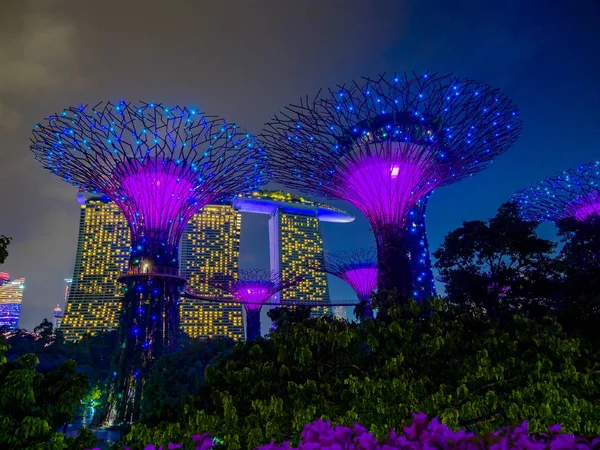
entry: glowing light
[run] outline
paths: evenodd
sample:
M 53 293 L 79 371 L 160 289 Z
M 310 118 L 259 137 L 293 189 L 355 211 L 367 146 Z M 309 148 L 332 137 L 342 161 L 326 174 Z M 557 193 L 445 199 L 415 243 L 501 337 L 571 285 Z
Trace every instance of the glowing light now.
M 360 210 L 368 219 L 377 241 L 379 265 L 388 269 L 379 271 L 379 289 L 398 289 L 399 295 L 410 296 L 412 292 L 410 276 L 406 276 L 409 255 L 403 242 L 408 212 L 418 201 L 437 187 L 457 182 L 485 168 L 492 159 L 509 149 L 520 135 L 521 123 L 513 103 L 498 91 L 485 84 L 458 78 L 452 75 L 429 77 L 395 75 L 391 78 L 384 75 L 348 85 L 341 97 L 338 89 L 325 89 L 312 101 L 289 106 L 271 121 L 265 137 L 271 149 L 271 163 L 276 169 L 275 180 L 286 186 L 316 195 L 347 200 Z
M 339 277 L 344 279 L 355 291 L 359 299 L 364 300 L 368 300 L 377 286 L 377 281 L 378 271 L 375 263 L 373 263 L 368 266 L 357 268 L 351 268 Z
M 141 354 L 156 357 L 173 349 L 178 316 L 178 305 L 173 299 L 184 280 L 178 276 L 178 243 L 184 227 L 193 213 L 206 204 L 240 193 L 251 192 L 267 182 L 266 155 L 261 145 L 254 145 L 254 137 L 221 119 L 205 116 L 178 106 L 168 108 L 152 103 L 133 104 L 122 102 L 117 106 L 110 103 L 95 105 L 91 113 L 84 108 L 70 108 L 74 118 L 66 114 L 50 117 L 46 125 L 39 125 L 34 129 L 31 150 L 44 167 L 85 191 L 105 194 L 117 204 L 125 216 L 131 230 L 132 247 L 129 271 L 121 278 L 130 288 L 125 297 L 123 308 L 126 317 L 119 326 L 129 326 L 135 319 L 137 339 L 124 339 L 122 352 L 128 368 L 120 373 L 118 385 L 125 403 L 141 398 L 135 392 L 140 384 L 130 385 L 133 368 L 143 363 Z M 149 309 L 160 313 L 162 319 L 146 323 L 147 318 L 133 317 L 140 300 L 149 304 Z M 160 288 L 150 289 L 153 280 L 160 277 L 164 280 Z M 140 351 L 144 342 L 151 342 L 148 352 Z M 139 276 L 141 271 L 150 271 L 153 276 Z M 134 412 L 140 409 L 127 407 L 120 410 Z M 122 420 L 133 421 L 137 417 L 127 417 Z M 161 339 L 148 339 L 150 336 L 162 336 Z
M 427 181 L 431 178 L 435 178 L 435 161 L 429 158 L 426 150 L 419 145 L 392 142 L 386 145 L 386 151 L 379 155 L 374 155 L 365 149 L 350 154 L 341 160 L 337 169 L 336 182 L 340 191 L 344 193 L 344 198 L 364 213 L 371 222 L 380 224 L 393 223 L 405 223 L 408 211 L 421 197 L 431 191 L 435 187 Z
M 525 220 L 544 221 L 559 221 L 565 218 L 572 217 L 579 221 L 583 221 L 595 214 L 600 214 L 600 193 L 598 189 L 600 181 L 600 162 L 592 162 L 581 166 L 576 170 L 565 171 L 553 177 L 547 177 L 530 188 L 519 192 L 512 198 L 517 204 L 520 214 Z

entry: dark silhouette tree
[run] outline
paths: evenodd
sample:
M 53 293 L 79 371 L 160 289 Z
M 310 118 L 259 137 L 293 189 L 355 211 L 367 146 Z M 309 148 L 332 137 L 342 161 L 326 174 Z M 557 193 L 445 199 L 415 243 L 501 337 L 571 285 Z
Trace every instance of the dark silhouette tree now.
M 8 254 L 7 248 L 10 243 L 12 239 L 13 238 L 2 235 L 0 235 L 0 264 L 4 263 L 5 259 L 7 258 Z
M 298 306 L 293 308 L 281 307 L 277 307 L 272 309 L 267 312 L 268 317 L 272 320 L 275 328 L 279 328 L 285 326 L 295 323 L 300 323 L 309 319 L 311 310 L 310 307 L 304 306 Z
M 45 317 L 40 324 L 34 328 L 34 333 L 39 334 L 40 338 L 44 344 L 49 342 L 54 339 L 53 324 Z
M 515 203 L 505 203 L 499 209 L 497 215 L 486 222 L 480 221 L 463 222 L 462 226 L 447 234 L 441 246 L 433 254 L 437 260 L 435 266 L 439 271 L 441 281 L 445 283 L 448 301 L 469 308 L 482 308 L 487 314 L 496 315 L 511 312 L 519 312 L 531 315 L 543 315 L 553 304 L 555 293 L 555 271 L 551 254 L 555 247 L 553 242 L 541 238 L 535 233 L 539 223 L 526 221 L 520 218 Z
M 202 341 L 194 340 L 182 350 L 160 357 L 151 371 L 147 382 L 144 388 L 144 393 L 141 406 L 141 420 L 146 423 L 155 424 L 161 420 L 176 420 L 189 397 L 199 391 L 204 381 L 204 370 L 211 362 L 228 354 L 236 342 L 226 336 Z
M 566 327 L 571 329 L 575 327 L 585 332 L 597 333 L 597 327 L 600 323 L 600 216 L 592 215 L 583 221 L 579 221 L 574 218 L 563 219 L 558 224 L 558 233 L 564 244 L 558 259 L 558 269 L 560 273 L 562 290 L 561 317 Z

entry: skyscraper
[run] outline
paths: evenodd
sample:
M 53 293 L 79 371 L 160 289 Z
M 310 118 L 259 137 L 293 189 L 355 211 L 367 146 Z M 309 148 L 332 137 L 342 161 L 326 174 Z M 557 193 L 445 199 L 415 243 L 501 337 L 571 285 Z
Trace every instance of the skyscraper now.
M 53 311 L 54 323 L 54 330 L 60 328 L 64 314 L 63 308 L 67 303 L 72 284 L 73 280 L 72 278 L 65 278 L 65 288 L 63 300 L 57 304 Z
M 309 268 L 306 263 L 311 260 L 320 260 L 323 256 L 323 241 L 319 222 L 349 223 L 355 218 L 347 213 L 331 206 L 313 202 L 278 191 L 272 192 L 255 192 L 249 197 L 234 199 L 233 206 L 240 211 L 267 214 L 271 216 L 269 223 L 270 256 L 271 270 L 280 274 L 284 277 L 302 276 L 304 280 L 297 284 L 284 290 L 275 296 L 274 300 L 282 303 L 295 302 L 317 303 L 321 304 L 330 302 L 327 275 Z M 312 310 L 318 315 L 326 311 L 323 307 Z
M 194 292 L 203 296 L 223 298 L 223 293 L 218 289 L 207 284 L 212 277 L 232 276 L 237 278 L 241 220 L 241 214 L 230 205 L 223 205 L 208 205 L 192 217 L 183 233 L 180 246 L 180 274 L 187 279 L 187 287 Z M 236 339 L 243 338 L 244 334 L 241 304 L 212 303 L 183 298 L 180 305 L 180 324 L 183 331 L 193 337 L 227 336 Z
M 117 329 L 121 305 L 122 287 L 118 284 L 117 279 L 127 266 L 130 254 L 130 231 L 123 214 L 116 205 L 104 197 L 96 195 L 78 195 L 81 206 L 79 233 L 74 272 L 71 286 L 68 290 L 68 297 L 61 326 L 66 341 L 78 341 L 86 334 L 94 334 Z
M 292 301 L 323 303 L 328 303 L 330 298 L 326 274 L 311 269 L 306 266 L 306 262 L 310 260 L 321 259 L 323 255 L 323 242 L 320 229 L 319 218 L 312 216 L 285 212 L 280 209 L 269 219 L 270 253 L 272 270 L 279 272 L 284 276 L 301 276 L 305 279 L 296 285 L 288 288 L 279 293 L 279 299 L 282 304 Z M 319 312 L 324 311 L 320 307 Z
M 14 329 L 18 327 L 20 312 L 22 302 L 25 278 L 20 278 L 11 280 L 7 273 L 0 273 L 0 327 L 7 327 L 11 329 Z
M 53 311 L 53 326 L 54 330 L 55 330 L 59 329 L 62 323 L 63 316 L 63 312 L 61 308 L 60 309 L 60 304 L 57 304 Z

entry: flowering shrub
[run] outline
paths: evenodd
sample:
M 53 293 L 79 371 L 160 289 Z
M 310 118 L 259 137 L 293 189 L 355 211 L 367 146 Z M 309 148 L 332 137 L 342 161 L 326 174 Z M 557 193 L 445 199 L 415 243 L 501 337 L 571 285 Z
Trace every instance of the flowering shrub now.
M 321 419 L 304 426 L 297 450 L 392 450 L 401 449 L 405 450 L 416 449 L 422 450 L 447 449 L 474 450 L 486 449 L 493 450 L 510 450 L 514 449 L 533 450 L 569 450 L 600 449 L 600 436 L 592 439 L 587 439 L 570 434 L 560 434 L 561 425 L 551 425 L 545 433 L 529 434 L 527 421 L 515 427 L 505 427 L 491 433 L 477 435 L 463 430 L 453 431 L 435 418 L 429 421 L 424 413 L 413 414 L 412 422 L 399 432 L 393 430 L 383 439 L 379 440 L 364 427 L 358 424 L 350 427 L 332 424 Z M 210 450 L 214 444 L 208 433 L 192 436 L 193 448 L 197 450 Z M 296 450 L 289 442 L 277 443 L 271 442 L 270 444 L 259 446 L 255 450 Z M 166 446 L 147 445 L 144 450 L 166 450 L 185 449 L 181 444 L 170 444 Z

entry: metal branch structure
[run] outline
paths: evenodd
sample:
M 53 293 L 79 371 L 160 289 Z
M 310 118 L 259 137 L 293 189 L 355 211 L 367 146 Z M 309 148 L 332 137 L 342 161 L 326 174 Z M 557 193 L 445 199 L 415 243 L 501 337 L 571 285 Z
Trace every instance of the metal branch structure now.
M 413 290 L 412 295 L 415 300 L 422 303 L 428 300 L 436 295 L 435 281 L 433 275 L 425 224 L 425 213 L 430 194 L 427 194 L 418 200 L 415 206 L 409 211 L 406 229 L 406 240 L 407 250 L 409 254 L 412 277 L 412 286 Z
M 270 159 L 276 181 L 290 188 L 318 196 L 348 200 L 366 216 L 376 237 L 379 269 L 378 284 L 380 290 L 396 290 L 401 297 L 412 296 L 411 268 L 405 236 L 408 213 L 420 199 L 437 187 L 453 183 L 480 171 L 494 158 L 510 148 L 520 135 L 521 123 L 515 104 L 499 91 L 485 84 L 449 75 L 384 74 L 374 79 L 367 78 L 320 92 L 312 99 L 304 98 L 297 104 L 289 106 L 274 117 L 262 133 L 271 153 Z
M 566 218 L 574 218 L 578 221 L 584 221 L 589 217 L 600 213 L 600 161 L 583 164 L 577 169 L 567 170 L 553 177 L 547 177 L 530 188 L 521 191 L 514 195 L 513 199 L 517 204 L 521 217 L 526 220 L 541 222 L 557 222 Z
M 308 264 L 312 269 L 331 274 L 345 281 L 355 292 L 361 304 L 362 308 L 360 308 L 362 317 L 373 317 L 373 312 L 371 306 L 371 295 L 377 287 L 378 272 L 377 263 L 377 254 L 375 249 L 359 249 L 336 252 L 326 252 L 323 257 L 322 261 L 309 261 Z
M 238 278 L 232 277 L 219 277 L 209 280 L 208 284 L 213 287 L 217 288 L 232 296 L 234 300 L 228 300 L 228 302 L 239 303 L 244 306 L 246 314 L 246 340 L 253 341 L 260 336 L 260 315 L 262 307 L 266 304 L 269 299 L 279 292 L 302 281 L 302 277 L 284 277 L 279 273 L 274 271 L 255 269 L 249 270 L 240 270 Z M 203 297 L 186 291 L 188 297 L 213 301 L 214 299 Z
M 122 307 L 120 327 L 121 351 L 116 386 L 114 390 L 116 422 L 130 422 L 138 418 L 143 381 L 154 359 L 174 349 L 179 317 L 177 302 L 186 279 L 179 276 L 178 245 L 183 229 L 193 214 L 205 205 L 236 194 L 253 191 L 268 181 L 265 167 L 267 154 L 253 136 L 221 119 L 184 107 L 168 108 L 160 104 L 148 103 L 117 102 L 100 103 L 94 106 L 70 107 L 34 127 L 31 150 L 44 168 L 84 191 L 104 194 L 116 203 L 125 215 L 131 230 L 132 247 L 129 268 L 120 279 L 126 286 Z

